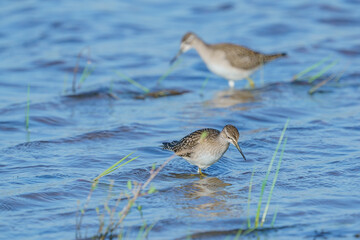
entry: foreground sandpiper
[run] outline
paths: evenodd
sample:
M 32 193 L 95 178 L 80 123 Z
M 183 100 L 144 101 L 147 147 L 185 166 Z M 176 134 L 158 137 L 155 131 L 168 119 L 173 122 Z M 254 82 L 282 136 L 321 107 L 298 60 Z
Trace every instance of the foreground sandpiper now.
M 270 61 L 287 55 L 286 53 L 268 54 L 263 54 L 252 50 L 245 47 L 229 43 L 211 44 L 206 43 L 195 34 L 191 32 L 187 32 L 182 38 L 179 52 L 171 61 L 172 64 L 181 54 L 193 48 L 196 50 L 210 71 L 224 78 L 229 81 L 229 85 L 232 89 L 237 81 L 246 78 L 249 82 L 252 89 L 255 85 L 253 81 L 249 76 L 264 64 Z
M 239 134 L 237 128 L 232 125 L 226 125 L 221 132 L 215 129 L 209 128 L 198 130 L 186 136 L 179 141 L 167 142 L 163 143 L 163 148 L 172 151 L 177 155 L 185 159 L 191 164 L 198 166 L 198 174 L 203 175 L 201 170 L 207 168 L 219 160 L 227 150 L 231 142 L 238 150 L 241 154 L 245 161 L 246 159 L 241 149 L 238 144 Z

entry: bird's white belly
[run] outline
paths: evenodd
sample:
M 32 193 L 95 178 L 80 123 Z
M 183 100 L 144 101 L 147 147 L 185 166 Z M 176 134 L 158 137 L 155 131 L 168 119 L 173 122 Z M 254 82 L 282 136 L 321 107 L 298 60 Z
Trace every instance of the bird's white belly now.
M 217 150 L 219 151 L 214 151 L 214 149 L 206 148 L 207 147 L 200 149 L 199 148 L 195 151 L 191 157 L 191 159 L 189 158 L 185 158 L 189 163 L 197 166 L 202 169 L 206 169 L 207 168 L 219 160 L 227 150 L 228 146 L 225 146 L 220 149 Z
M 214 64 L 208 63 L 207 66 L 209 70 L 218 75 L 228 80 L 232 81 L 236 81 L 241 80 L 251 75 L 254 70 L 249 70 L 239 69 L 234 67 L 229 64 L 220 64 L 218 63 Z

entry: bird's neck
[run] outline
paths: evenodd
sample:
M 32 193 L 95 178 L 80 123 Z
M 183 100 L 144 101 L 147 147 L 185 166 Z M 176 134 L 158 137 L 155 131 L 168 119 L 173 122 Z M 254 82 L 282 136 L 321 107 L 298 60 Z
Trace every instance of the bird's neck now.
M 209 47 L 209 45 L 199 38 L 197 38 L 195 42 L 194 40 L 193 46 L 194 48 L 198 53 L 203 60 L 208 59 L 210 54 Z
M 218 144 L 219 144 L 225 148 L 225 152 L 226 151 L 230 144 L 227 140 L 227 138 L 223 132 L 221 132 L 218 136 L 218 141 L 217 139 Z
M 230 144 L 226 141 L 222 141 L 218 142 L 217 148 L 213 150 L 217 153 L 215 154 L 221 154 L 221 157 L 228 149 Z

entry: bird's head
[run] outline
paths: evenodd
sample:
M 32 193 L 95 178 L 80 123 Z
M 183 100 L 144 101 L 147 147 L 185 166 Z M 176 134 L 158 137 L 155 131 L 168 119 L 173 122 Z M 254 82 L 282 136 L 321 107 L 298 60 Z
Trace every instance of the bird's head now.
M 171 65 L 182 53 L 184 53 L 193 48 L 194 44 L 198 38 L 195 33 L 189 32 L 183 36 L 183 37 L 181 41 L 179 53 L 178 51 L 177 55 L 170 61 Z
M 237 128 L 235 126 L 231 125 L 227 125 L 223 128 L 222 133 L 225 138 L 229 143 L 234 145 L 238 150 L 246 162 L 246 159 L 241 149 L 238 144 L 239 136 L 239 132 Z

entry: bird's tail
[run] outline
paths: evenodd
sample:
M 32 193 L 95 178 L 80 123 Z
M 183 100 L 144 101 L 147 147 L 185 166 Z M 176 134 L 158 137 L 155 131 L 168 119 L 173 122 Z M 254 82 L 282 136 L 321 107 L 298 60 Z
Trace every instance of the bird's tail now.
M 174 141 L 172 142 L 165 142 L 161 144 L 163 144 L 162 148 L 163 146 L 163 149 L 173 151 L 173 147 L 178 143 L 178 141 Z
M 287 54 L 285 53 L 280 53 L 276 54 L 273 54 L 265 55 L 264 60 L 266 62 L 274 60 L 278 58 L 287 56 Z

